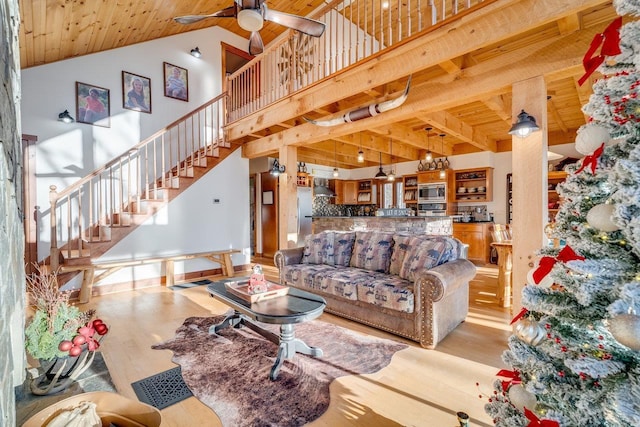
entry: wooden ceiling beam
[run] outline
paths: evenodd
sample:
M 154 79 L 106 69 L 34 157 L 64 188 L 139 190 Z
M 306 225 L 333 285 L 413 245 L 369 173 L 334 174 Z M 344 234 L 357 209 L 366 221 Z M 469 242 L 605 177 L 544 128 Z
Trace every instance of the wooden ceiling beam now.
M 483 133 L 465 122 L 444 111 L 429 113 L 422 113 L 416 114 L 416 118 L 424 121 L 464 142 L 466 142 L 483 150 L 495 152 L 497 150 L 496 143 Z
M 481 101 L 485 105 L 494 112 L 504 121 L 510 123 L 512 122 L 511 115 L 511 98 L 510 94 L 508 95 L 500 95 L 492 96 Z
M 413 118 L 420 112 L 431 113 L 448 109 L 460 104 L 478 101 L 505 92 L 505 85 L 540 75 L 554 74 L 563 75 L 559 70 L 571 69 L 575 74 L 582 66 L 582 58 L 593 36 L 593 31 L 582 30 L 567 36 L 558 36 L 543 40 L 466 69 L 462 76 L 445 75 L 413 87 L 406 102 L 399 107 L 374 117 L 334 127 L 319 127 L 309 123 L 254 141 L 243 146 L 243 157 L 252 158 L 268 155 L 278 149 L 279 145 L 297 143 L 302 140 L 309 144 L 323 140 L 382 126 L 387 126 L 400 120 Z M 335 88 L 328 87 L 326 92 L 336 92 Z
M 295 117 L 334 102 L 362 93 L 369 89 L 420 71 L 505 39 L 533 29 L 548 22 L 606 3 L 606 0 L 577 0 L 559 3 L 555 0 L 521 0 L 508 2 L 495 2 L 484 7 L 462 19 L 451 22 L 395 48 L 372 57 L 360 66 L 347 69 L 337 75 L 289 97 L 275 103 L 270 107 L 259 111 L 235 122 L 227 130 L 228 137 L 233 140 L 264 127 L 270 126 L 281 121 L 283 117 Z M 504 66 L 510 66 L 524 60 L 520 59 Z

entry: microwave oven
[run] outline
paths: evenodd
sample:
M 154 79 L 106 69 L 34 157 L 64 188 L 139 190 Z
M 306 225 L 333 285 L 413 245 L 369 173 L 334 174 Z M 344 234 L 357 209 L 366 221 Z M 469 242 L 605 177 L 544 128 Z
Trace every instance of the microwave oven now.
M 434 183 L 418 184 L 418 203 L 441 203 L 446 202 L 446 190 L 447 188 L 446 183 L 443 182 L 439 183 Z

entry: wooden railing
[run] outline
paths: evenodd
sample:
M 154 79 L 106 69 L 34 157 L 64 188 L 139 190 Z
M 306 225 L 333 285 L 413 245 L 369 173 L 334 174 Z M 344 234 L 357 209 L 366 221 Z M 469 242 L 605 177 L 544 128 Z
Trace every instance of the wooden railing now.
M 309 16 L 325 23 L 326 29 L 322 37 L 316 38 L 293 31 L 286 32 L 267 47 L 264 52 L 227 78 L 227 89 L 229 93 L 229 118 L 231 122 L 253 113 L 291 94 L 413 37 L 417 37 L 437 25 L 457 18 L 463 13 L 491 2 L 481 0 L 335 0 Z
M 52 268 L 58 268 L 61 248 L 65 257 L 70 258 L 87 256 L 86 242 L 109 240 L 111 227 L 131 225 L 132 215 L 143 211 L 145 202 L 164 199 L 163 189 L 174 188 L 178 177 L 193 176 L 193 166 L 206 166 L 206 155 L 217 155 L 218 147 L 226 145 L 222 129 L 225 123 L 225 106 L 226 94 L 222 94 L 148 138 L 59 193 L 55 185 L 50 187 L 50 215 L 51 237 L 50 259 Z

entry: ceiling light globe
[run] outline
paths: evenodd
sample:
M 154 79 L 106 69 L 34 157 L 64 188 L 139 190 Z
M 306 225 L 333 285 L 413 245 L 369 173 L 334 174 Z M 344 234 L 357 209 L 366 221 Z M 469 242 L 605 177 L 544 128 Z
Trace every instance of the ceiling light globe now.
M 240 27 L 245 30 L 250 32 L 259 31 L 263 26 L 264 21 L 262 16 L 260 12 L 256 10 L 250 9 L 244 9 L 239 11 L 237 15 L 237 21 Z

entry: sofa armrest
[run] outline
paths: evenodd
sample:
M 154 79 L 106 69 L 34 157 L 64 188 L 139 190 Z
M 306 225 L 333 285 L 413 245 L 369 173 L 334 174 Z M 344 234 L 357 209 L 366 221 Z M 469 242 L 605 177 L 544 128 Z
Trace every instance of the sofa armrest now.
M 274 265 L 280 270 L 282 270 L 284 266 L 289 265 L 297 264 L 301 263 L 303 254 L 304 247 L 299 247 L 297 248 L 281 249 L 276 252 L 274 256 Z
M 416 274 L 416 278 L 414 282 L 416 289 L 420 294 L 426 291 L 426 296 L 434 302 L 441 300 L 446 295 L 451 293 L 475 277 L 476 273 L 476 267 L 473 263 L 466 259 L 456 259 L 456 260 L 445 263 L 431 269 L 419 270 Z

